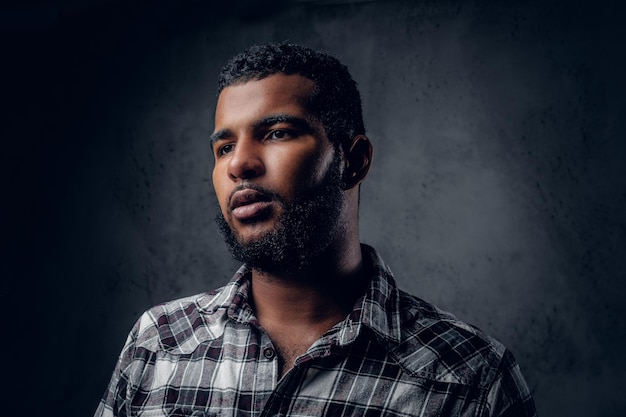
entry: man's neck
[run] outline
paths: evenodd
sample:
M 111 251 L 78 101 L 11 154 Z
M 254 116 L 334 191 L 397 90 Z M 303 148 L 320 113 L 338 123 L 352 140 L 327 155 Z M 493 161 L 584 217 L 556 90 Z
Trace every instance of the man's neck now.
M 344 254 L 339 258 L 327 256 L 314 262 L 310 268 L 295 272 L 252 270 L 252 296 L 256 315 L 261 322 L 269 320 L 278 321 L 283 324 L 294 323 L 301 325 L 314 325 L 328 319 L 332 319 L 340 315 L 344 316 L 351 311 L 355 301 L 365 290 L 364 278 L 362 272 L 362 258 L 360 245 L 350 250 L 334 251 L 328 252 Z

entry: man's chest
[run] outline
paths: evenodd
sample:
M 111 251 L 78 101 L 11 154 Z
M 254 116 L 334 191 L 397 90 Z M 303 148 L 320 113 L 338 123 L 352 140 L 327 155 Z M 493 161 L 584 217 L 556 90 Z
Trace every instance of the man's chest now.
M 295 366 L 283 377 L 279 377 L 280 359 L 271 342 L 260 339 L 236 344 L 204 345 L 187 355 L 157 354 L 152 364 L 134 375 L 129 382 L 130 402 L 127 408 L 132 416 L 274 416 L 278 415 L 335 416 L 400 416 L 419 415 L 423 411 L 425 416 L 477 416 L 484 400 L 483 393 L 464 385 L 441 382 L 408 374 L 381 349 L 372 343 L 358 344 L 345 348 L 331 347 L 308 357 L 300 357 Z

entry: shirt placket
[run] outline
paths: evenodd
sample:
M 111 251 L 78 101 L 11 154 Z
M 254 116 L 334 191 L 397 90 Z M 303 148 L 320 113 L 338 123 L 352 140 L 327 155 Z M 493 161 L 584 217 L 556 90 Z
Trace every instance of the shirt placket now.
M 288 371 L 278 383 L 266 402 L 260 417 L 288 416 L 293 404 L 292 403 L 297 400 L 297 393 L 302 388 L 303 380 L 308 367 L 314 362 L 331 354 L 332 345 L 336 343 L 340 332 L 333 332 L 333 334 L 324 336 L 310 347 L 307 353 L 296 359 L 295 363 L 292 369 Z M 277 359 L 274 354 L 274 359 L 277 370 L 278 364 Z M 350 331 L 352 334 L 352 327 Z
M 284 375 L 284 376 L 277 384 L 274 390 L 269 397 L 262 410 L 260 417 L 269 417 L 288 416 L 293 404 L 297 399 L 297 393 L 300 388 L 306 371 L 309 364 L 317 358 L 310 358 L 296 365 Z
M 271 397 L 276 389 L 278 381 L 278 374 L 279 370 L 278 355 L 276 350 L 268 336 L 264 331 L 260 331 L 260 347 L 259 358 L 255 362 L 256 368 L 252 377 L 254 381 L 253 392 L 255 392 L 254 405 L 254 410 L 263 410 L 264 408 L 271 399 Z

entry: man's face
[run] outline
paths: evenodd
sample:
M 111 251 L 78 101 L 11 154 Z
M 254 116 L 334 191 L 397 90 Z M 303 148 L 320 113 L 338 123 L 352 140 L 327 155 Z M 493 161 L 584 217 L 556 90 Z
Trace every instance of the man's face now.
M 216 108 L 215 131 L 212 136 L 215 161 L 213 182 L 220 207 L 218 222 L 235 257 L 260 269 L 280 268 L 296 270 L 305 266 L 319 254 L 339 232 L 338 221 L 343 201 L 340 160 L 321 123 L 306 110 L 305 104 L 314 87 L 313 81 L 298 75 L 276 74 L 265 78 L 227 87 L 220 94 Z

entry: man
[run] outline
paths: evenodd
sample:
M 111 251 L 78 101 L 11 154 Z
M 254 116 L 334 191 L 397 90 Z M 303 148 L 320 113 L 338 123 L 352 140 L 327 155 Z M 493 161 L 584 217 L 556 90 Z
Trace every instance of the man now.
M 245 263 L 227 285 L 217 290 L 160 305 L 144 313 L 131 332 L 96 416 L 164 415 L 223 416 L 380 416 L 535 416 L 532 397 L 511 354 L 500 343 L 433 306 L 396 288 L 391 272 L 372 247 L 360 244 L 358 229 L 359 184 L 365 179 L 372 159 L 372 147 L 364 130 L 359 92 L 346 67 L 328 55 L 287 43 L 253 47 L 230 60 L 220 75 L 212 145 L 215 159 L 213 182 L 220 208 L 217 221 L 234 256 Z

